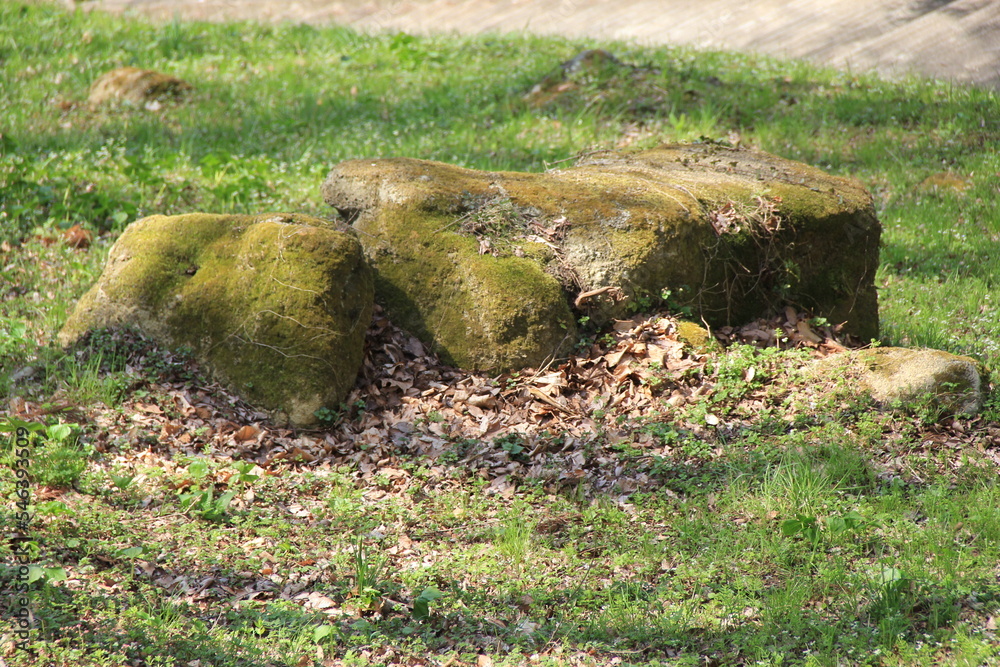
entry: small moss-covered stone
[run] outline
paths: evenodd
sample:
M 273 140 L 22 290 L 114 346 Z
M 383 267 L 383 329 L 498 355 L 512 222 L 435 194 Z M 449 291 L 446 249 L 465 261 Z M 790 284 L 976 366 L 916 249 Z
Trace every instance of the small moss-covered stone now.
M 115 244 L 100 279 L 81 299 L 58 337 L 62 345 L 70 345 L 88 330 L 129 324 L 166 346 L 187 346 L 221 380 L 261 407 L 301 425 L 315 422 L 314 412 L 324 406 L 335 410 L 353 385 L 361 363 L 365 331 L 371 317 L 374 290 L 372 276 L 356 237 L 315 218 L 288 213 L 253 216 L 191 214 L 176 216 L 150 216 L 130 225 Z
M 145 70 L 133 67 L 123 67 L 105 73 L 92 84 L 87 101 L 92 107 L 111 101 L 124 101 L 139 104 L 167 98 L 178 99 L 192 89 L 191 85 L 178 78 L 151 70 Z
M 717 343 L 709 331 L 700 325 L 689 321 L 682 321 L 677 322 L 677 328 L 676 333 L 677 339 L 688 345 L 691 349 L 698 353 L 705 353 L 711 345 Z
M 862 350 L 830 356 L 815 363 L 814 372 L 817 379 L 838 377 L 846 380 L 857 390 L 867 392 L 880 407 L 890 409 L 910 409 L 931 407 L 945 414 L 976 415 L 981 409 L 985 398 L 980 365 L 975 359 L 938 350 L 887 347 Z
M 493 371 L 538 364 L 571 344 L 574 319 L 585 314 L 598 324 L 629 315 L 646 299 L 669 288 L 678 303 L 712 326 L 741 323 L 793 304 L 838 323 L 846 322 L 845 330 L 867 339 L 878 335 L 878 315 L 874 284 L 880 230 L 869 194 L 857 182 L 757 151 L 706 145 L 673 145 L 640 152 L 612 151 L 589 156 L 574 167 L 537 174 L 477 171 L 440 163 L 406 158 L 346 161 L 332 169 L 322 188 L 324 199 L 359 229 L 366 253 L 379 275 L 377 292 L 394 320 L 436 347 L 444 358 L 463 366 Z
M 877 348 L 857 353 L 863 380 L 875 400 L 886 405 L 911 404 L 930 399 L 947 413 L 973 415 L 981 411 L 983 400 L 982 382 L 977 362 L 972 358 L 932 349 Z

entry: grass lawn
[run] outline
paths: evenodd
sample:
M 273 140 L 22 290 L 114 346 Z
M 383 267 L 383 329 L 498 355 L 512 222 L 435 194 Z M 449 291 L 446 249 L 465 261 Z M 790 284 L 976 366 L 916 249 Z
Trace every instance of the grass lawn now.
M 684 373 L 647 366 L 619 388 L 632 399 L 590 403 L 571 423 L 522 399 L 534 377 L 480 377 L 439 367 L 382 317 L 372 327 L 371 373 L 390 366 L 392 349 L 407 359 L 393 404 L 359 390 L 323 430 L 296 432 L 274 426 L 202 374 L 181 352 L 161 350 L 131 332 L 105 332 L 66 352 L 52 342 L 78 297 L 96 280 L 112 242 L 131 220 L 154 213 L 294 211 L 329 217 L 318 188 L 330 167 L 349 157 L 412 156 L 489 169 L 540 170 L 590 150 L 703 140 L 738 142 L 859 179 L 873 192 L 884 231 L 879 275 L 883 344 L 925 345 L 978 357 L 991 370 L 1000 359 L 1000 310 L 992 293 L 1000 267 L 1000 100 L 995 93 L 914 79 L 897 82 L 756 56 L 509 35 L 468 37 L 361 36 L 347 29 L 177 22 L 159 25 L 34 3 L 2 2 L 0 6 L 0 488 L 3 497 L 0 656 L 10 666 L 603 665 L 981 665 L 1000 660 L 1000 407 L 992 399 L 977 419 L 946 415 L 925 403 L 880 413 L 845 381 L 822 382 L 807 373 L 810 351 L 733 347 L 694 351 Z M 87 106 L 87 88 L 103 72 L 125 65 L 156 69 L 188 80 L 194 91 L 178 104 Z M 562 62 L 598 45 L 637 68 L 600 71 L 550 100 L 526 95 Z M 511 423 L 476 437 L 479 407 L 463 409 L 458 396 L 490 392 Z M 579 344 L 582 357 L 624 346 L 626 333 L 595 331 Z M 18 526 L 17 467 L 29 464 L 32 522 Z M 15 614 L 27 607 L 35 617 L 27 648 L 17 646 Z M 93 241 L 77 249 L 64 236 L 77 224 Z

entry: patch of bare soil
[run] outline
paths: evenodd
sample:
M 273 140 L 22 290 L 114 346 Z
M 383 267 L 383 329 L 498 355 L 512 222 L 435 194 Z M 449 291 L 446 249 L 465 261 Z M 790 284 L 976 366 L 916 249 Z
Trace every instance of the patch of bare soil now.
M 889 77 L 910 73 L 994 88 L 1000 87 L 1000 51 L 994 47 L 1000 40 L 1000 3 L 977 0 L 943 0 L 935 2 L 828 0 L 733 2 L 729 0 L 675 0 L 669 3 L 651 3 L 645 0 L 536 0 L 517 2 L 494 0 L 345 0 L 302 0 L 292 3 L 273 0 L 66 0 L 69 5 L 114 12 L 135 12 L 168 22 L 176 18 L 219 21 L 238 20 L 346 25 L 363 32 L 400 31 L 411 33 L 456 32 L 464 34 L 528 30 L 534 33 L 600 40 L 628 40 L 648 44 L 690 45 L 700 48 L 766 53 L 781 57 L 804 58 L 823 64 L 858 71 L 873 69 Z

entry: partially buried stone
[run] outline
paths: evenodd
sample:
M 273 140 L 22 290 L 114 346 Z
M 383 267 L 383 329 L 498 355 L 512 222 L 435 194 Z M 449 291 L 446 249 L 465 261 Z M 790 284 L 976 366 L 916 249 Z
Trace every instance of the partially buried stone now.
M 867 392 L 881 409 L 897 409 L 909 411 L 919 408 L 931 408 L 943 414 L 975 416 L 982 409 L 984 398 L 984 385 L 979 365 L 975 359 L 938 350 L 922 348 L 879 347 L 836 354 L 814 362 L 812 378 L 824 381 L 848 381 L 852 389 Z
M 187 346 L 214 375 L 252 403 L 295 425 L 311 425 L 319 408 L 336 409 L 352 387 L 361 364 L 364 338 L 373 307 L 373 280 L 357 238 L 320 219 L 294 214 L 275 214 L 255 216 L 192 214 L 176 216 L 152 216 L 132 223 L 115 243 L 99 281 L 81 298 L 58 338 L 67 347 L 89 330 L 123 326 L 135 328 L 167 347 Z
M 874 399 L 885 406 L 902 405 L 930 401 L 945 412 L 953 414 L 975 415 L 981 410 L 984 397 L 980 372 L 976 361 L 970 357 L 951 354 L 942 350 L 895 348 L 877 348 L 856 353 L 861 366 L 863 383 L 869 388 Z
M 165 99 L 178 99 L 192 89 L 191 85 L 178 78 L 151 70 L 145 70 L 133 67 L 123 67 L 105 73 L 92 84 L 87 102 L 94 107 L 110 101 L 125 101 L 137 104 L 151 103 Z

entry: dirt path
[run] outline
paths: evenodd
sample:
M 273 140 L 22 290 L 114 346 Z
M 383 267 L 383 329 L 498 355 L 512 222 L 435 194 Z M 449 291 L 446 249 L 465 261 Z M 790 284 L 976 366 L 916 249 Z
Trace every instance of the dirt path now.
M 541 34 L 632 40 L 649 44 L 686 44 L 709 48 L 755 51 L 781 56 L 807 58 L 820 63 L 858 70 L 876 69 L 889 76 L 909 72 L 1000 89 L 1000 2 L 993 0 L 455 0 L 85 0 L 83 6 L 117 12 L 136 11 L 164 19 L 179 17 L 215 20 L 236 19 L 346 24 L 365 31 L 387 30 L 420 33 L 435 31 L 477 32 L 526 30 Z

